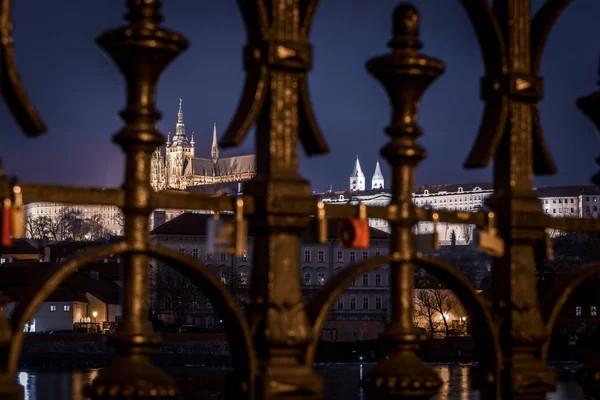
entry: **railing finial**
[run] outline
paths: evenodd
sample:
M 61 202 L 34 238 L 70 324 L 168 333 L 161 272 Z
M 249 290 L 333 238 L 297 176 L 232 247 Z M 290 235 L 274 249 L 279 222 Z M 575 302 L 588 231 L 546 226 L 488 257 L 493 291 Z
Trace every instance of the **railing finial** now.
M 423 337 L 414 325 L 412 289 L 415 283 L 415 265 L 409 261 L 414 254 L 414 241 L 412 228 L 417 222 L 412 196 L 415 183 L 415 168 L 426 156 L 426 151 L 416 140 L 423 133 L 417 122 L 418 107 L 421 98 L 427 88 L 445 69 L 443 61 L 423 55 L 418 51 L 422 46 L 419 36 L 419 16 L 417 10 L 410 4 L 401 4 L 395 9 L 393 17 L 393 37 L 388 44 L 392 52 L 368 61 L 366 66 L 368 70 L 386 89 L 392 108 L 391 124 L 385 130 L 391 139 L 380 152 L 392 166 L 392 193 L 391 206 L 404 211 L 402 219 L 390 221 L 391 235 L 390 254 L 398 254 L 401 258 L 390 263 L 391 277 L 391 313 L 390 322 L 382 336 L 392 350 L 386 359 L 370 370 L 362 383 L 368 398 L 428 398 L 436 394 L 442 383 L 436 373 L 417 356 L 416 352 Z

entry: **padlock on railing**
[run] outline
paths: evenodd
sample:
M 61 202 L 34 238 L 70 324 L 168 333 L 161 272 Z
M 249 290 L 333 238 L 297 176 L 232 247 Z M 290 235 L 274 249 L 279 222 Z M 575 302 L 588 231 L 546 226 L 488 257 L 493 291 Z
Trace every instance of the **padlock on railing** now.
M 0 245 L 3 247 L 7 247 L 12 246 L 12 198 L 4 198 L 2 204 L 2 214 L 0 223 L 1 227 L 0 238 Z
M 438 229 L 439 214 L 435 212 L 432 214 L 433 224 L 433 232 L 432 236 L 433 244 L 432 243 L 434 251 L 435 250 L 439 250 L 440 248 L 440 243 L 439 238 Z
M 495 214 L 491 211 L 488 215 L 488 226 L 484 229 L 478 232 L 475 238 L 480 249 L 487 254 L 494 257 L 500 257 L 504 255 L 505 247 L 504 240 L 499 236 L 499 232 L 495 226 Z
M 338 235 L 340 244 L 344 248 L 368 248 L 370 244 L 370 233 L 367 215 L 367 207 L 363 204 L 359 204 L 359 214 L 358 218 L 348 219 L 343 220 L 340 222 Z
M 20 238 L 24 237 L 25 231 L 25 218 L 23 201 L 22 190 L 21 186 L 15 185 L 13 188 L 12 214 L 11 232 L 12 238 Z
M 328 236 L 328 224 L 326 216 L 325 207 L 323 202 L 319 201 L 317 204 L 317 211 L 316 216 L 311 222 L 310 231 L 313 242 L 322 244 L 327 242 Z
M 241 198 L 236 200 L 236 208 L 234 216 L 224 216 L 216 213 L 213 219 L 208 222 L 207 231 L 207 253 L 212 253 L 231 254 L 239 257 L 243 256 L 247 246 L 247 240 L 248 226 L 247 222 L 244 218 L 243 211 L 244 203 Z

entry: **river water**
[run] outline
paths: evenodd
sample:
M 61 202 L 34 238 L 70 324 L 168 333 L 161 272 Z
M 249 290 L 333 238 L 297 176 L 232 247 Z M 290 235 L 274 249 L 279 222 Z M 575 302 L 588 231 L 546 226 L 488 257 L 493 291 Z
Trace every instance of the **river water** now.
M 98 368 L 76 372 L 68 371 L 24 370 L 19 373 L 18 379 L 25 389 L 25 400 L 83 400 L 82 389 L 93 380 L 98 373 Z M 184 399 L 219 399 L 224 386 L 224 376 L 229 370 L 225 368 L 191 367 L 180 367 L 176 368 L 165 368 L 166 372 L 176 379 L 181 389 Z M 327 364 L 314 367 L 324 377 L 326 389 L 325 398 L 329 400 L 366 400 L 364 393 L 358 384 L 362 378 L 374 364 Z M 470 366 L 466 365 L 457 366 L 441 365 L 435 365 L 434 368 L 440 376 L 444 383 L 441 392 L 433 399 L 440 400 L 469 400 L 480 399 L 479 393 L 470 390 Z M 557 387 L 557 391 L 548 395 L 548 399 L 555 400 L 583 400 L 587 398 L 575 382 L 567 376 L 562 378 Z

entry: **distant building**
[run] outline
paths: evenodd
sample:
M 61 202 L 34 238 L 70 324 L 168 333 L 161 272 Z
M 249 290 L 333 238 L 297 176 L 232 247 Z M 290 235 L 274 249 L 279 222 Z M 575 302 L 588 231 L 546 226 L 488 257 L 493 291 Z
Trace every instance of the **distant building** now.
M 494 192 L 491 183 L 470 183 L 465 184 L 428 185 L 416 187 L 412 197 L 414 204 L 420 207 L 429 207 L 433 209 L 443 209 L 471 212 L 476 211 L 484 205 L 487 198 Z M 391 200 L 391 193 L 389 189 L 376 189 L 357 191 L 352 189 L 352 185 L 349 190 L 345 191 L 318 193 L 317 197 L 325 203 L 332 204 L 356 204 L 360 203 L 370 206 L 387 206 Z M 474 226 L 445 223 L 437 223 L 437 229 L 438 237 L 442 245 L 450 244 L 452 231 L 456 234 L 458 244 L 471 244 L 473 237 Z M 433 234 L 433 222 L 419 222 L 415 229 L 415 234 Z M 389 225 L 386 220 L 376 219 L 369 219 L 369 226 L 389 232 Z M 383 178 L 379 179 L 377 171 L 381 172 L 378 163 L 376 167 L 376 173 L 373 178 L 372 186 L 384 186 Z
M 183 253 L 201 262 L 214 272 L 223 284 L 230 287 L 240 304 L 247 299 L 253 261 L 251 253 L 238 257 L 227 254 L 216 254 L 206 253 L 206 226 L 212 215 L 185 213 L 155 229 L 151 234 L 152 240 L 161 245 Z M 339 245 L 337 235 L 337 221 L 331 220 L 328 230 L 330 237 L 325 244 L 314 243 L 306 236 L 301 240 L 300 255 L 300 271 L 304 294 L 308 298 L 329 279 L 349 264 L 372 257 L 389 254 L 389 234 L 375 229 L 370 231 L 371 247 L 366 249 L 344 249 Z M 389 265 L 382 265 L 376 269 L 359 277 L 336 303 L 330 314 L 330 320 L 327 324 L 328 329 L 339 325 L 338 331 L 343 335 L 342 331 L 362 332 L 362 321 L 379 321 L 382 329 L 387 314 L 389 299 Z M 207 329 L 213 329 L 218 322 L 212 308 L 197 308 L 190 313 L 188 323 L 199 325 Z M 174 302 L 158 292 L 154 298 L 155 315 L 169 323 L 174 322 L 170 306 Z M 361 340 L 367 335 L 373 340 L 377 333 L 361 333 Z M 248 238 L 248 248 L 253 249 L 253 237 Z
M 593 185 L 587 185 L 583 186 L 563 186 L 540 188 L 536 189 L 536 192 L 541 201 L 544 212 L 549 215 L 559 217 L 580 217 L 597 218 L 600 214 L 600 188 Z
M 27 237 L 31 237 L 38 236 L 31 230 L 35 230 L 35 221 L 40 217 L 46 217 L 55 224 L 64 212 L 71 210 L 77 211 L 81 213 L 81 218 L 85 220 L 91 218 L 100 217 L 100 224 L 112 235 L 123 235 L 123 223 L 121 210 L 116 206 L 88 205 L 70 205 L 57 203 L 35 202 L 24 204 L 24 210 L 26 222 L 26 233 Z
M 180 99 L 176 132 L 172 140 L 168 137 L 165 149 L 157 148 L 152 156 L 151 173 L 151 186 L 157 191 L 168 189 L 185 189 L 191 186 L 206 185 L 227 182 L 239 182 L 251 179 L 256 173 L 256 155 L 248 155 L 225 158 L 220 158 L 218 144 L 216 122 L 213 127 L 212 144 L 209 158 L 198 158 L 195 154 L 195 145 L 193 133 L 190 140 L 186 135 L 183 118 L 182 103 Z
M 419 207 L 441 210 L 449 210 L 469 212 L 475 212 L 484 207 L 488 198 L 493 194 L 493 183 L 465 183 L 459 184 L 427 185 L 415 187 L 412 197 L 413 203 Z M 600 188 L 592 185 L 583 186 L 563 186 L 539 188 L 535 190 L 546 214 L 558 217 L 588 217 L 595 218 L 600 216 Z M 364 176 L 357 157 L 353 172 L 350 177 L 350 185 L 348 190 L 336 191 L 331 190 L 327 192 L 315 194 L 323 203 L 334 204 L 364 204 L 368 206 L 387 206 L 391 200 L 391 191 L 384 188 L 383 176 L 378 161 L 372 181 L 371 190 L 364 189 Z M 474 226 L 440 222 L 436 228 L 439 240 L 442 245 L 450 245 L 452 232 L 456 234 L 456 243 L 460 245 L 471 244 L 473 239 Z M 418 222 L 415 228 L 415 234 L 432 234 L 434 224 L 428 221 Z M 369 226 L 389 232 L 389 223 L 385 220 L 369 218 Z
M 98 273 L 91 270 L 80 270 L 69 276 L 48 298 L 37 311 L 34 317 L 26 326 L 27 332 L 72 331 L 75 323 L 81 322 L 86 318 L 90 318 L 91 322 L 118 322 L 121 317 L 121 289 L 119 285 L 111 280 L 102 278 Z M 4 315 L 11 317 L 18 302 L 22 301 L 31 288 L 32 282 L 32 276 L 41 276 L 57 265 L 53 263 L 17 263 L 3 265 L 0 269 L 0 295 L 8 297 L 10 301 L 3 305 Z
M 12 246 L 5 246 L 1 248 L 0 264 L 11 263 L 17 261 L 35 261 L 39 262 L 44 261 L 44 253 L 27 241 L 25 240 L 14 240 Z

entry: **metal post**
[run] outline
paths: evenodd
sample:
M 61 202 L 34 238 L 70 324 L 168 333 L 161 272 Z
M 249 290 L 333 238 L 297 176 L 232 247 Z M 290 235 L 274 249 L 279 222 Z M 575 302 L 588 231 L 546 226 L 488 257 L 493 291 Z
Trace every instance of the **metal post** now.
M 369 397 L 378 399 L 397 398 L 428 398 L 434 395 L 442 383 L 437 374 L 416 355 L 420 341 L 425 340 L 414 325 L 413 314 L 413 290 L 415 278 L 415 267 L 409 260 L 414 253 L 413 225 L 417 222 L 412 196 L 415 184 L 415 168 L 426 156 L 425 149 L 415 141 L 423 133 L 417 123 L 418 104 L 425 90 L 444 70 L 444 64 L 439 60 L 418 53 L 422 45 L 419 39 L 419 14 L 412 5 L 402 4 L 395 9 L 393 23 L 393 38 L 389 43 L 392 53 L 370 60 L 367 64 L 367 69 L 386 89 L 392 108 L 391 124 L 386 128 L 386 134 L 392 139 L 380 152 L 392 167 L 392 193 L 390 207 L 395 210 L 394 219 L 390 222 L 391 236 L 390 253 L 400 255 L 400 261 L 391 263 L 391 318 L 382 337 L 392 349 L 388 358 L 369 371 L 363 382 L 363 386 Z

